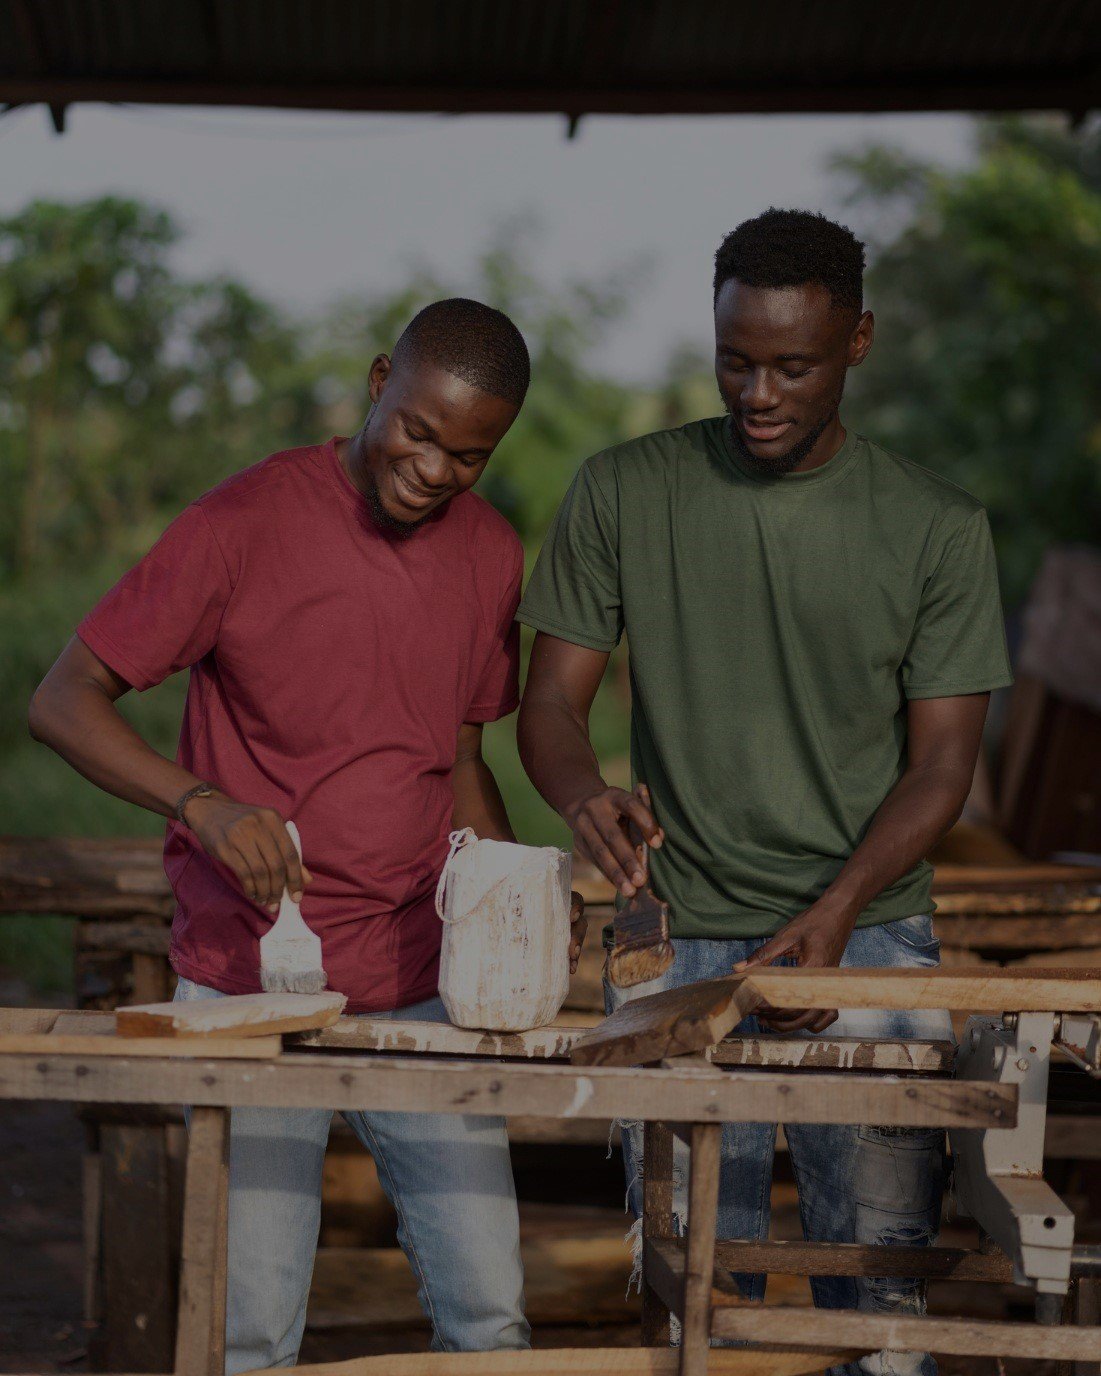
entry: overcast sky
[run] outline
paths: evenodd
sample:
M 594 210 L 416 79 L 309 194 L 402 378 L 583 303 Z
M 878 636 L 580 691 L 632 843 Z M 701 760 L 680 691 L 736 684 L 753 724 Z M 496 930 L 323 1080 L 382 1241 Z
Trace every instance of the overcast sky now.
M 0 118 L 0 213 L 10 213 L 34 196 L 69 200 L 112 192 L 141 196 L 169 208 L 187 231 L 176 262 L 187 273 L 226 272 L 245 280 L 263 294 L 296 309 L 315 310 L 345 290 L 380 291 L 401 283 L 413 263 L 460 281 L 502 217 L 532 212 L 544 227 L 540 248 L 545 279 L 552 284 L 570 274 L 599 274 L 643 253 L 653 262 L 631 314 L 602 353 L 601 366 L 622 378 L 653 378 L 674 344 L 686 339 L 708 347 L 711 261 L 719 239 L 734 223 L 774 203 L 842 212 L 825 164 L 830 153 L 880 139 L 955 165 L 971 156 L 971 122 L 963 116 L 837 116 L 654 118 L 591 117 L 568 142 L 561 118 L 337 115 L 141 107 L 73 107 L 64 137 L 53 135 L 41 106 Z

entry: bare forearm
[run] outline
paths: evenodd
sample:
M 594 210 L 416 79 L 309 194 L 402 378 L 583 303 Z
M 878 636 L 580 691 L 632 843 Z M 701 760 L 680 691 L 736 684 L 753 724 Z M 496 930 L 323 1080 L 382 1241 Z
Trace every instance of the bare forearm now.
M 587 721 L 579 716 L 564 702 L 525 698 L 518 723 L 518 741 L 521 760 L 530 779 L 545 801 L 572 825 L 578 805 L 586 799 L 607 788 L 589 737 Z
M 487 763 L 480 757 L 457 761 L 453 773 L 454 806 L 453 811 L 453 828 L 457 830 L 470 827 L 480 839 L 514 842 L 515 838 L 497 782 Z
M 959 818 L 969 790 L 970 776 L 958 768 L 941 765 L 906 772 L 880 806 L 864 838 L 820 901 L 857 915 L 882 891 L 891 886 L 921 861 Z
M 199 781 L 194 775 L 163 756 L 146 743 L 122 716 L 112 698 L 98 685 L 88 682 L 52 682 L 48 676 L 36 693 L 29 717 L 31 734 L 51 748 L 87 779 L 111 794 L 165 816 L 173 816 L 176 799 Z

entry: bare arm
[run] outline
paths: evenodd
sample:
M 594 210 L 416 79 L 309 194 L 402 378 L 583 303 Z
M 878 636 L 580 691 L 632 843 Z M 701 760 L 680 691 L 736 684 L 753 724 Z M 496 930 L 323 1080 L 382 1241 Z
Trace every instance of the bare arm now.
M 649 808 L 633 793 L 606 785 L 589 737 L 588 722 L 592 703 L 610 656 L 544 633 L 536 634 L 518 724 L 518 740 L 522 762 L 536 789 L 573 829 L 575 849 L 591 861 L 629 898 L 646 879 L 623 828 L 623 820 L 633 816 L 651 846 L 659 847 L 663 836 Z
M 479 838 L 511 842 L 516 841 L 496 780 L 482 754 L 483 725 L 466 723 L 459 730 L 455 764 L 452 777 L 454 794 L 453 829 L 472 828 Z
M 858 916 L 877 895 L 911 870 L 947 832 L 963 811 L 974 773 L 990 695 L 975 695 L 910 701 L 908 708 L 908 760 L 905 772 L 878 809 L 866 835 L 821 898 L 756 951 L 745 966 L 769 964 L 783 956 L 794 957 L 799 965 L 814 967 L 838 966 Z M 816 1011 L 770 1019 L 772 1025 L 788 1032 L 805 1027 L 817 1032 L 834 1020 L 836 1013 Z
M 49 746 L 86 778 L 109 793 L 169 818 L 175 815 L 175 801 L 201 780 L 151 748 L 120 714 L 115 702 L 131 688 L 77 637 L 72 638 L 33 695 L 27 720 L 33 737 Z M 301 864 L 282 819 L 273 810 L 240 803 L 217 791 L 213 796 L 193 799 L 186 807 L 186 819 L 207 852 L 232 869 L 247 897 L 276 911 L 285 886 L 299 899 L 309 874 Z

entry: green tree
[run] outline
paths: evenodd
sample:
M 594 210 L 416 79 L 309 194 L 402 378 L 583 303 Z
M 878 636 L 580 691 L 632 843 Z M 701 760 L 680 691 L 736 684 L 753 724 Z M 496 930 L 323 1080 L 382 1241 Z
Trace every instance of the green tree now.
M 1096 128 L 1074 135 L 1053 122 L 993 121 L 980 126 L 977 163 L 964 171 L 945 171 L 879 146 L 836 161 L 849 183 L 849 201 L 866 225 L 872 256 L 866 287 L 880 332 L 874 354 L 852 379 L 850 415 L 877 440 L 957 481 L 984 502 L 990 512 L 1008 606 L 1022 601 L 1046 547 L 1053 542 L 1097 541 L 1101 523 L 1101 139 Z

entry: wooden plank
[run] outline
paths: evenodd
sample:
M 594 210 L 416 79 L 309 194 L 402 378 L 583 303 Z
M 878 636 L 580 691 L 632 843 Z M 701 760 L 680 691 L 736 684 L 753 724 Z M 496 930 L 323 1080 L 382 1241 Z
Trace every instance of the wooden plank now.
M 573 1046 L 570 1059 L 577 1065 L 635 1065 L 701 1050 L 723 1039 L 759 1002 L 759 994 L 739 978 L 725 978 L 697 983 L 630 1000 Z
M 711 1063 L 716 1066 L 776 1068 L 787 1067 L 808 1070 L 837 1070 L 905 1074 L 948 1074 L 953 1070 L 955 1045 L 948 1041 L 927 1040 L 808 1037 L 766 1035 L 755 1037 L 728 1037 L 712 1049 Z
M 513 1033 L 501 1033 L 465 1029 L 445 1023 L 349 1016 L 324 1029 L 295 1034 L 288 1040 L 290 1045 L 338 1049 L 370 1050 L 400 1053 L 428 1053 L 448 1055 L 510 1057 L 534 1059 L 566 1059 L 574 1043 L 591 1030 L 585 1027 L 554 1026 Z
M 581 1068 L 550 1063 L 451 1062 L 296 1051 L 272 1061 L 202 1060 L 0 1055 L 0 1098 L 66 1099 L 78 1102 L 173 1103 L 376 1109 L 381 1110 L 542 1116 L 569 1119 L 652 1119 L 684 1121 L 860 1123 L 905 1126 L 1011 1127 L 1016 1123 L 1017 1087 L 956 1080 L 901 1080 L 890 1077 L 819 1074 L 802 1076 L 756 1071 L 731 1071 L 713 1076 L 658 1069 Z
M 691 1128 L 687 1227 L 682 1308 L 682 1343 L 679 1376 L 706 1376 L 712 1314 L 711 1299 L 713 1282 L 722 1128 L 717 1124 L 697 1124 Z
M 176 1376 L 222 1376 L 224 1369 L 226 1265 L 226 1232 L 229 1156 L 229 1111 L 216 1107 L 196 1107 L 192 1109 L 187 1159 L 175 1367 Z
M 999 1251 L 989 1253 L 960 1248 L 899 1246 L 771 1241 L 754 1242 L 718 1241 L 716 1245 L 716 1261 L 727 1270 L 738 1273 L 786 1274 L 808 1276 L 917 1276 L 928 1279 L 1012 1283 L 1013 1268 L 1011 1259 Z
M 676 1376 L 679 1353 L 676 1349 L 600 1348 L 546 1348 L 533 1350 L 471 1353 L 406 1353 L 296 1366 L 296 1376 Z M 712 1349 L 708 1355 L 707 1376 L 817 1376 L 823 1369 L 851 1361 L 867 1352 L 867 1348 L 813 1351 L 788 1347 L 772 1346 L 749 1351 Z M 264 1369 L 245 1376 L 280 1376 L 281 1369 Z
M 170 918 L 175 902 L 163 868 L 163 841 L 158 838 L 102 838 L 0 837 L 0 912 L 67 914 L 83 918 L 147 914 Z
M 1060 916 L 1042 915 L 976 916 L 942 917 L 939 912 L 935 919 L 935 932 L 943 946 L 963 950 L 986 951 L 1068 951 L 1074 948 L 1095 949 L 1101 945 L 1101 915 L 1080 915 Z M 1067 959 L 1048 955 L 1049 966 L 1056 959 Z M 1096 957 L 1085 957 L 1091 964 L 1096 963 Z
M 940 894 L 954 891 L 1001 890 L 1024 890 L 1055 886 L 1101 886 L 1101 867 L 1043 863 L 1027 863 L 1012 865 L 937 864 L 934 869 L 933 890 L 939 900 Z
M 1048 1326 L 1030 1323 L 866 1313 L 854 1311 L 805 1309 L 731 1302 L 731 1298 L 714 1293 L 713 1335 L 717 1337 L 755 1342 L 781 1342 L 795 1346 L 804 1343 L 871 1346 L 875 1350 L 946 1353 L 950 1355 L 1063 1360 L 1093 1359 L 1101 1349 L 1101 1327 Z
M 1012 970 L 994 969 L 813 969 L 770 967 L 750 971 L 745 977 L 759 996 L 775 1008 L 844 1008 L 954 1010 L 973 1012 L 1034 1011 L 1101 1011 L 1101 969 L 1073 968 Z
M 164 1128 L 126 1125 L 105 1125 L 101 1130 L 103 1319 L 107 1370 L 156 1373 L 172 1371 L 175 1324 L 166 1150 Z
M 212 1059 L 274 1059 L 282 1053 L 282 1039 L 276 1035 L 249 1037 L 216 1037 L 188 1039 L 167 1037 L 130 1038 L 113 1035 L 68 1035 L 50 1032 L 25 1034 L 12 1033 L 0 1034 L 0 1053 L 48 1055 L 135 1057 L 172 1057 Z
M 171 931 L 169 925 L 159 920 L 103 921 L 82 921 L 76 928 L 78 944 L 86 950 L 100 950 L 138 953 L 153 957 L 167 958 L 171 939 Z
M 344 1008 L 346 996 L 333 992 L 315 994 L 269 993 L 230 996 L 224 998 L 151 1004 L 120 1008 L 116 1012 L 116 1031 L 121 1037 L 247 1037 L 308 1030 L 330 1026 L 336 1022 Z
M 650 1239 L 672 1239 L 675 1232 L 673 1213 L 673 1139 L 668 1125 L 658 1122 L 646 1122 L 643 1131 L 643 1224 L 642 1324 L 641 1341 L 644 1347 L 668 1346 L 670 1332 L 670 1300 L 657 1286 L 647 1264 L 646 1242 Z
M 1081 890 L 1040 889 L 1033 891 L 1001 892 L 984 890 L 952 892 L 936 896 L 936 915 L 938 919 L 943 915 L 1052 915 L 1093 914 L 1101 913 L 1101 895 L 1083 886 Z
M 572 1047 L 571 1060 L 578 1065 L 632 1065 L 700 1051 L 720 1040 L 750 1012 L 763 1005 L 781 1008 L 949 1009 L 973 1012 L 1032 1011 L 1101 1011 L 1101 970 L 900 969 L 817 969 L 770 967 L 752 969 L 744 974 L 682 986 L 628 1002 Z

